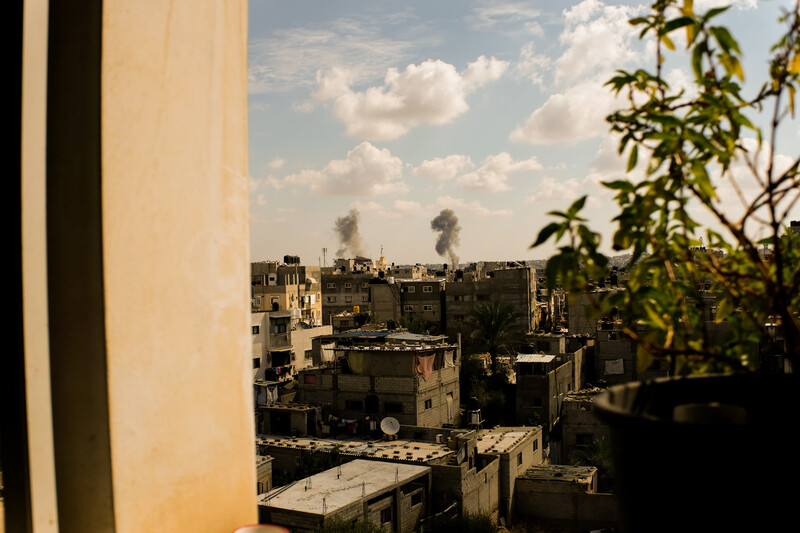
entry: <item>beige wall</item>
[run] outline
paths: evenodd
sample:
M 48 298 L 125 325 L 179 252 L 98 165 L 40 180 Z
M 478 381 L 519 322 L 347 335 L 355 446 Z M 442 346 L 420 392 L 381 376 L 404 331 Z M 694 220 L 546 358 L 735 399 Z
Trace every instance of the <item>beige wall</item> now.
M 99 182 L 77 180 L 93 194 L 100 191 L 97 220 L 81 213 L 81 190 L 51 208 L 35 168 L 23 174 L 23 203 L 35 217 L 47 206 L 48 231 L 63 222 L 102 236 L 97 244 L 74 231 L 80 243 L 96 244 L 102 268 L 89 284 L 99 289 L 100 315 L 83 313 L 80 300 L 73 301 L 73 316 L 50 315 L 51 355 L 58 343 L 52 341 L 54 327 L 61 335 L 70 324 L 100 324 L 99 335 L 88 340 L 71 337 L 67 351 L 92 343 L 97 367 L 59 375 L 59 395 L 71 386 L 98 393 L 108 411 L 83 418 L 53 399 L 65 417 L 53 417 L 55 452 L 47 450 L 45 394 L 32 399 L 30 451 L 40 453 L 33 492 L 34 531 L 55 530 L 53 494 L 58 498 L 59 531 L 172 531 L 223 532 L 256 520 L 249 312 L 247 121 L 247 2 L 243 0 L 190 1 L 177 3 L 107 0 L 88 9 L 103 19 L 85 21 L 89 33 L 102 38 L 98 56 L 70 56 L 79 46 L 58 49 L 60 70 L 50 71 L 51 80 L 69 78 L 69 65 L 99 67 L 99 94 L 88 104 L 101 110 L 97 138 L 88 133 L 74 142 L 99 155 Z M 84 436 L 96 431 L 108 462 L 91 466 L 108 475 L 109 485 L 87 483 L 93 474 L 71 450 L 97 447 Z M 44 250 L 41 232 L 26 239 L 37 253 L 25 267 L 25 277 L 41 282 L 46 257 L 58 257 L 51 239 Z M 69 117 L 84 112 L 79 108 L 60 116 L 48 109 L 54 118 L 55 141 L 64 141 Z M 48 312 L 44 295 L 26 292 L 26 301 L 40 317 L 39 328 Z M 47 391 L 47 368 L 27 361 L 30 378 Z M 78 172 L 48 168 L 47 183 L 61 186 Z M 23 131 L 37 132 L 43 117 L 35 114 L 24 117 Z M 53 483 L 47 452 L 56 455 L 57 487 Z M 24 146 L 42 152 L 42 141 L 23 136 Z M 51 311 L 55 294 L 59 308 L 69 304 L 51 285 Z M 48 351 L 47 342 L 25 342 L 35 352 Z M 40 92 L 37 87 L 25 86 L 25 102 Z M 50 17 L 61 30 L 70 29 L 51 10 Z M 40 67 L 46 56 L 40 53 L 26 67 Z M 25 6 L 47 11 L 46 2 L 25 2 Z M 74 28 L 82 29 L 81 12 L 76 12 Z M 55 109 L 65 110 L 63 97 Z

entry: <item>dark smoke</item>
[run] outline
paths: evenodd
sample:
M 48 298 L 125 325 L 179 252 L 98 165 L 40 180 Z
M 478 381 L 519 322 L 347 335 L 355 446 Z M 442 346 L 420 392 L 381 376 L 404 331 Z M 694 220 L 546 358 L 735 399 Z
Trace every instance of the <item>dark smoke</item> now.
M 443 209 L 431 222 L 431 229 L 440 232 L 435 248 L 437 253 L 441 256 L 447 254 L 454 270 L 458 268 L 459 258 L 454 249 L 460 244 L 459 235 L 461 228 L 458 224 L 458 218 L 452 209 Z
M 361 237 L 358 228 L 360 217 L 359 211 L 354 208 L 345 216 L 337 218 L 335 222 L 334 229 L 339 237 L 340 247 L 336 253 L 336 257 L 344 257 L 345 252 L 349 249 L 351 253 L 351 257 L 363 256 Z

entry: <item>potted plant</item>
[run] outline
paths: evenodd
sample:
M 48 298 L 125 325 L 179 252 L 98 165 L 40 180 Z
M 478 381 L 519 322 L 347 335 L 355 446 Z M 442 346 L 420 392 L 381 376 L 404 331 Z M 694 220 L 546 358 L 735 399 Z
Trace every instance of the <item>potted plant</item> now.
M 800 80 L 800 6 L 798 2 L 780 18 L 785 30 L 774 45 L 765 81 L 754 94 L 743 94 L 742 50 L 728 29 L 717 24 L 726 8 L 695 12 L 692 0 L 656 0 L 647 15 L 631 20 L 654 45 L 654 70 L 619 71 L 609 82 L 610 90 L 627 99 L 628 107 L 608 116 L 612 131 L 619 135 L 619 153 L 627 158 L 628 178 L 604 184 L 615 192 L 616 211 L 613 249 L 631 253 L 626 289 L 595 300 L 598 317 L 614 311 L 622 320 L 622 329 L 637 344 L 639 368 L 647 368 L 656 358 L 669 360 L 672 379 L 612 387 L 596 404 L 599 415 L 611 425 L 623 522 L 627 531 L 743 530 L 760 529 L 791 514 L 796 489 L 783 487 L 799 462 L 790 427 L 800 406 L 797 371 L 800 361 L 800 228 L 791 224 L 800 194 L 798 141 L 780 150 L 795 150 L 791 156 L 779 156 L 776 144 L 781 125 L 794 114 L 795 96 Z M 546 274 L 551 289 L 558 281 L 564 290 L 591 293 L 607 275 L 609 260 L 600 250 L 600 237 L 580 214 L 587 199 L 583 196 L 564 211 L 550 212 L 557 219 L 541 230 L 532 248 L 553 239 L 561 246 L 547 263 Z M 677 36 L 684 38 L 694 83 L 683 91 L 670 87 L 662 71 L 666 54 L 676 49 Z M 724 184 L 739 198 L 735 205 L 721 201 L 717 193 Z

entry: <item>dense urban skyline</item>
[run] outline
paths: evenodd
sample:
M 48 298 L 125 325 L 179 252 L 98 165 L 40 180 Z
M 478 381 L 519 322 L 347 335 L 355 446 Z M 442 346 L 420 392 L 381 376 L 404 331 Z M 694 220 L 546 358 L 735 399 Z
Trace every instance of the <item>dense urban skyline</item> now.
M 583 193 L 591 196 L 587 212 L 598 229 L 608 229 L 611 195 L 598 182 L 623 175 L 624 167 L 603 117 L 620 105 L 603 85 L 617 68 L 652 68 L 653 56 L 627 21 L 645 8 L 648 3 L 589 0 L 566 2 L 355 2 L 283 2 L 271 0 L 251 3 L 249 46 L 251 217 L 251 260 L 258 261 L 297 253 L 305 264 L 317 264 L 325 247 L 329 266 L 340 248 L 343 255 L 363 254 L 377 259 L 383 249 L 388 262 L 443 262 L 451 256 L 437 254 L 439 232 L 432 230 L 431 221 L 447 208 L 458 218 L 458 243 L 453 252 L 462 261 L 545 258 L 551 249 L 527 250 L 547 218 L 545 212 L 564 208 Z M 723 21 L 742 42 L 747 90 L 752 92 L 761 81 L 783 1 L 738 0 Z M 335 225 L 357 211 L 360 247 L 342 247 Z M 800 139 L 800 129 L 796 120 L 781 132 L 776 152 L 789 151 Z M 691 74 L 669 59 L 665 71 L 674 88 L 686 86 Z M 717 187 L 722 201 L 735 202 L 735 194 L 724 182 Z M 695 10 L 731 3 L 717 0 L 695 0 Z

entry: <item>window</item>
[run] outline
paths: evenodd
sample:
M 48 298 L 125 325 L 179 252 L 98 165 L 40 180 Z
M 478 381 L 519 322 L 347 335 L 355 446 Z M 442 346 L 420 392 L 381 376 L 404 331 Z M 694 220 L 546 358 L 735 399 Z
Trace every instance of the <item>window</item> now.
M 360 400 L 346 400 L 345 403 L 345 408 L 349 410 L 356 410 L 360 411 L 363 410 L 363 402 Z
M 327 283 L 326 288 L 330 289 L 334 289 L 336 288 L 336 284 L 334 283 Z
M 352 302 L 352 296 L 346 296 L 345 299 L 346 302 L 348 303 Z
M 410 286 L 407 288 L 407 292 L 409 293 L 413 293 L 415 292 L 415 288 L 414 286 Z
M 365 283 L 361 283 L 361 288 L 363 289 L 367 289 L 369 285 L 368 283 L 364 282 Z
M 421 504 L 423 500 L 422 495 L 423 497 L 423 495 L 422 491 L 419 491 L 411 495 L 411 503 L 412 507 Z
M 533 450 L 535 453 L 538 449 L 538 439 L 534 439 L 533 444 Z
M 328 303 L 332 303 L 336 302 L 336 296 L 328 296 L 327 299 Z
M 253 358 L 253 369 L 258 369 L 260 366 L 260 358 Z
M 427 409 L 425 410 L 432 408 L 432 399 L 426 399 L 424 403 L 424 409 Z
M 587 447 L 592 445 L 592 434 L 588 433 L 577 433 L 575 437 L 575 446 L 583 446 Z
M 344 289 L 348 289 L 352 288 L 352 284 L 348 282 L 344 283 Z
M 402 403 L 396 402 L 385 402 L 384 407 L 384 411 L 387 413 L 403 413 L 403 408 Z
M 391 506 L 381 510 L 380 515 L 380 520 L 382 524 L 388 523 L 391 522 L 392 518 L 392 510 Z
M 362 302 L 367 302 L 368 300 L 368 296 L 364 295 L 362 297 Z
M 307 360 L 311 360 L 312 358 L 312 350 L 306 350 L 304 356 L 306 361 Z
M 425 285 L 427 286 L 423 286 L 422 291 L 424 293 L 430 293 L 433 291 L 433 287 L 429 285 Z
M 431 305 L 423 305 L 423 310 L 426 311 L 433 311 L 433 306 Z
M 252 325 L 252 334 L 259 334 L 259 332 L 260 330 L 258 325 L 254 325 L 253 327 Z
M 274 333 L 278 334 L 281 333 L 285 333 L 286 331 L 286 324 L 275 324 L 274 329 Z
M 414 308 L 413 305 L 404 305 L 403 309 L 405 313 L 406 312 L 413 312 Z
M 456 295 L 453 297 L 454 301 L 459 302 L 464 301 L 464 296 L 462 295 Z
M 523 461 L 523 457 L 522 452 L 519 452 L 517 456 L 517 465 L 520 466 L 521 466 Z

